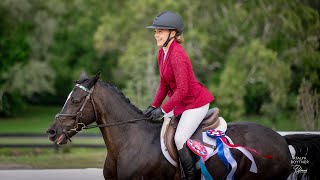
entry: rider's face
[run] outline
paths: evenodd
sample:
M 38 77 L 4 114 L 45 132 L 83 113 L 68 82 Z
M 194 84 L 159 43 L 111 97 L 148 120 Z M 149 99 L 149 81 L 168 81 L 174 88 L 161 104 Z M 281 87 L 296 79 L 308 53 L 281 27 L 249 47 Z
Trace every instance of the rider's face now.
M 155 29 L 154 32 L 154 36 L 156 40 L 157 46 L 159 47 L 163 47 L 163 46 L 167 39 L 169 34 L 169 30 L 167 29 Z

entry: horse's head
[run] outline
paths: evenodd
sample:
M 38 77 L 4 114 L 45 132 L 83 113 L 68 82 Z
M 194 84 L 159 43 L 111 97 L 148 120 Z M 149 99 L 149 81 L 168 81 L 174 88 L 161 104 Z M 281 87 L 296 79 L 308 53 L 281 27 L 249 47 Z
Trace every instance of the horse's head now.
M 60 113 L 57 114 L 53 123 L 48 129 L 47 132 L 50 140 L 58 144 L 66 144 L 68 140 L 72 141 L 70 138 L 83 129 L 83 127 L 96 121 L 97 116 L 93 99 L 92 94 L 94 90 L 95 85 L 98 80 L 100 76 L 100 73 L 89 79 L 85 73 L 81 73 L 79 80 L 75 81 L 76 85 L 75 87 L 69 95 Z

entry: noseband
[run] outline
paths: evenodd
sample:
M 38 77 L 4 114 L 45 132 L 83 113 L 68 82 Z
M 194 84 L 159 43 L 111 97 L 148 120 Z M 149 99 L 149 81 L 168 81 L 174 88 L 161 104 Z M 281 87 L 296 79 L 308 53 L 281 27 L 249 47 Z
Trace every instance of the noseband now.
M 68 136 L 68 132 L 72 131 L 79 132 L 83 131 L 83 130 L 86 126 L 82 121 L 82 112 L 89 99 L 90 99 L 94 110 L 95 116 L 96 121 L 97 119 L 97 114 L 95 106 L 95 104 L 92 97 L 91 96 L 94 90 L 94 85 L 90 90 L 83 86 L 79 84 L 76 84 L 77 88 L 78 87 L 82 90 L 88 93 L 86 97 L 84 102 L 78 112 L 74 114 L 62 113 L 58 113 L 55 117 L 55 118 L 59 123 L 61 128 L 67 139 L 71 142 L 71 138 Z M 64 129 L 60 120 L 60 117 L 68 117 L 75 118 L 76 120 L 74 128 L 73 128 L 68 131 Z M 81 130 L 78 130 L 78 129 L 81 125 Z

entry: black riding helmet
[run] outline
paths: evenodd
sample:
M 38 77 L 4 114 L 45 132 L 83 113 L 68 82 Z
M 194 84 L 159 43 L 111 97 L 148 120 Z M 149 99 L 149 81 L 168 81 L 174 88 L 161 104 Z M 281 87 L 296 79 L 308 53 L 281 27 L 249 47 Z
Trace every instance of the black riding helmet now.
M 164 12 L 163 12 L 156 16 L 154 20 L 153 19 L 153 23 L 151 26 L 147 26 L 146 28 L 155 29 L 164 29 L 175 30 L 177 31 L 176 36 L 180 36 L 183 32 L 184 28 L 182 17 L 174 12 L 168 11 Z M 171 39 L 169 34 L 168 38 L 165 44 L 164 43 L 164 47 L 166 47 L 168 43 Z M 171 34 L 171 31 L 170 32 Z

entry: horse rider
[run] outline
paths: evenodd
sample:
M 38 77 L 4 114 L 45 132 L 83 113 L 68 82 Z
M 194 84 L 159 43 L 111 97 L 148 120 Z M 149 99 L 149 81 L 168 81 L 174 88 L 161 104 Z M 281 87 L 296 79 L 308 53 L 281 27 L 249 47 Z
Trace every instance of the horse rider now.
M 209 108 L 209 104 L 214 100 L 213 96 L 204 85 L 197 81 L 193 71 L 191 62 L 186 52 L 181 44 L 184 42 L 182 35 L 184 28 L 182 17 L 175 12 L 167 11 L 161 13 L 155 17 L 151 26 L 145 27 L 148 28 L 154 29 L 154 37 L 159 48 L 158 53 L 158 64 L 160 76 L 160 84 L 153 101 L 149 107 L 144 112 L 145 117 L 152 117 L 151 121 L 162 121 L 163 116 L 173 111 L 174 116 L 181 116 L 178 124 L 174 138 L 182 168 L 187 179 L 195 179 L 196 168 L 192 153 L 186 145 L 186 141 L 191 137 L 207 113 Z M 168 95 L 169 99 L 162 105 L 164 98 Z

